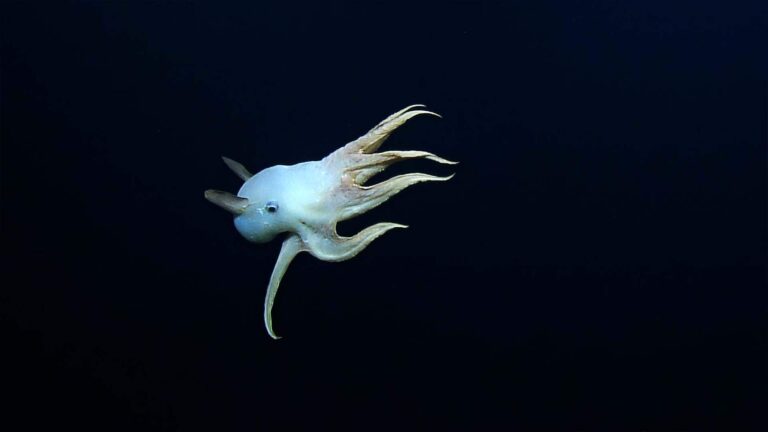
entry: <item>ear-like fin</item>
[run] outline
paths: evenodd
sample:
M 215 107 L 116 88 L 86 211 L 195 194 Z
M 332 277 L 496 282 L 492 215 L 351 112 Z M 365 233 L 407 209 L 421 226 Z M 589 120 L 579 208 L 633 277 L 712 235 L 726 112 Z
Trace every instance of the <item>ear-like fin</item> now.
M 244 181 L 251 179 L 252 175 L 243 165 L 229 158 L 222 156 L 222 158 L 226 165 L 239 177 Z
M 303 243 L 299 236 L 295 234 L 291 234 L 283 243 L 276 263 L 270 278 L 268 289 L 265 299 L 264 312 L 264 317 L 265 325 L 269 335 L 274 339 L 280 339 L 273 330 L 271 312 L 281 280 L 293 258 L 304 249 Z
M 235 196 L 227 192 L 215 190 L 206 190 L 204 194 L 205 198 L 211 202 L 236 215 L 242 214 L 245 210 L 249 203 L 248 199 Z

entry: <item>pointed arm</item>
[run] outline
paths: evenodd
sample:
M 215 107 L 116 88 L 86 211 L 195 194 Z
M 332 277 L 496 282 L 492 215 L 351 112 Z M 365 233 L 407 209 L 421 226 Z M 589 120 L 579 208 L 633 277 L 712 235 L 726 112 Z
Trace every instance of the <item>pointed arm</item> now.
M 264 319 L 266 328 L 270 336 L 274 339 L 280 339 L 273 330 L 272 321 L 272 315 L 271 313 L 277 291 L 282 278 L 291 262 L 296 255 L 304 250 L 304 246 L 302 241 L 298 235 L 294 234 L 290 234 L 284 241 L 276 263 L 270 278 L 269 284 L 265 300 L 264 311 Z

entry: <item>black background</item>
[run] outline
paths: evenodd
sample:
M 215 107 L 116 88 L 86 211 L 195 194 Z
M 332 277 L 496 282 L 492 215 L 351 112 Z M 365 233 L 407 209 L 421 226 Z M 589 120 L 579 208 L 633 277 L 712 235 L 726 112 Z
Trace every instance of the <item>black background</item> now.
M 266 430 L 356 427 L 360 430 L 425 429 L 436 426 L 470 430 L 746 430 L 766 427 L 766 156 L 765 5 L 756 10 L 725 9 L 703 2 L 524 1 L 446 2 L 432 5 L 324 2 L 162 2 L 4 3 L 2 9 L 2 312 L 5 367 L 3 421 L 102 430 Z M 288 271 L 276 303 L 275 325 L 283 340 L 269 340 L 262 323 L 263 296 L 280 244 L 250 245 L 235 232 L 229 215 L 202 199 L 205 188 L 236 191 L 240 184 L 218 158 L 226 154 L 255 171 L 271 166 L 318 159 L 363 133 L 391 112 L 413 103 L 424 103 L 445 117 L 413 119 L 387 142 L 386 149 L 423 149 L 462 163 L 455 168 L 409 161 L 391 172 L 458 173 L 449 183 L 416 185 L 380 207 L 339 227 L 347 235 L 378 221 L 400 222 L 411 228 L 388 233 L 351 261 L 329 264 L 301 254 Z

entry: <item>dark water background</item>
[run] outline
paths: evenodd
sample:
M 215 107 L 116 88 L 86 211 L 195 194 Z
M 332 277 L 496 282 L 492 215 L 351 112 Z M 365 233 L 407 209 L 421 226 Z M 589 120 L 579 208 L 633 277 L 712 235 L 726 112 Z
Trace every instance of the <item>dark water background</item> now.
M 760 430 L 766 423 L 766 129 L 765 6 L 721 8 L 714 2 L 523 1 L 397 5 L 393 3 L 281 2 L 4 2 L 1 11 L 2 291 L 4 421 L 77 430 L 337 430 L 347 425 L 363 430 L 454 429 L 477 430 Z M 386 149 L 420 149 L 462 162 L 450 183 L 417 185 L 341 229 L 347 235 L 378 221 L 404 222 L 412 228 L 387 234 L 353 260 L 329 264 L 301 254 L 288 271 L 277 299 L 274 321 L 283 341 L 269 340 L 262 324 L 263 295 L 280 244 L 251 245 L 234 232 L 230 216 L 202 199 L 205 188 L 236 191 L 240 184 L 218 158 L 226 154 L 255 171 L 271 166 L 318 159 L 361 134 L 390 113 L 411 103 L 425 103 L 445 118 L 417 118 L 386 143 Z M 414 161 L 392 170 L 449 174 L 454 168 Z

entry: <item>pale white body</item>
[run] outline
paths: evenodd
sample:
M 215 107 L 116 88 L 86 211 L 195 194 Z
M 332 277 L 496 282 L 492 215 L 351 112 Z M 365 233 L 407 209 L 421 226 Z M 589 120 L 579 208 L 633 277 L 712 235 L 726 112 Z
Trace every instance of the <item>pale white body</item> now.
M 380 223 L 367 228 L 352 237 L 341 237 L 336 232 L 337 222 L 359 215 L 382 203 L 403 189 L 418 182 L 448 180 L 453 176 L 439 177 L 418 173 L 404 174 L 371 186 L 364 185 L 369 178 L 397 161 L 414 158 L 424 158 L 447 164 L 455 164 L 430 153 L 418 151 L 395 151 L 374 153 L 391 132 L 411 118 L 420 114 L 435 114 L 428 111 L 411 109 L 421 105 L 412 105 L 390 116 L 363 136 L 341 148 L 319 161 L 306 162 L 288 166 L 281 165 L 270 167 L 252 176 L 240 163 L 224 158 L 228 166 L 245 181 L 236 196 L 223 192 L 208 190 L 205 195 L 207 199 L 235 214 L 235 228 L 248 240 L 259 243 L 270 241 L 279 233 L 288 233 L 271 276 L 265 301 L 264 318 L 268 333 L 277 340 L 272 327 L 271 311 L 281 278 L 294 256 L 305 250 L 320 259 L 328 261 L 342 261 L 355 256 L 373 240 L 391 229 L 406 226 L 393 223 Z

